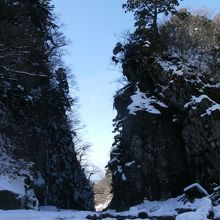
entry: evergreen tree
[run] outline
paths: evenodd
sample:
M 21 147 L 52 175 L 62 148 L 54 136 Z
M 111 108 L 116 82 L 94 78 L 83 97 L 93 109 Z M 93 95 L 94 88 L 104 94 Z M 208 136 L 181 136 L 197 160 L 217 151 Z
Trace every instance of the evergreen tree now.
M 36 196 L 39 201 L 40 205 L 56 205 L 62 208 L 87 209 L 93 209 L 93 196 L 91 187 L 79 162 L 77 161 L 74 138 L 76 134 L 75 129 L 78 119 L 75 114 L 71 121 L 68 113 L 71 112 L 72 105 L 76 105 L 75 99 L 70 98 L 67 77 L 67 72 L 62 63 L 61 55 L 62 53 L 62 46 L 66 45 L 65 37 L 63 36 L 55 22 L 52 11 L 53 7 L 48 0 L 20 0 L 16 1 L 6 0 L 7 1 L 0 0 L 0 12 L 2 16 L 0 18 L 0 103 L 1 109 L 6 116 L 0 128 L 0 135 L 4 136 L 14 144 L 10 149 L 10 153 L 18 162 L 20 158 L 30 164 L 31 170 L 25 172 L 31 174 L 31 189 L 35 189 Z
M 200 182 L 204 187 L 213 182 L 220 182 L 216 177 L 219 166 L 215 161 L 219 154 L 217 150 L 211 147 L 211 143 L 206 136 L 215 136 L 215 127 L 211 133 L 203 126 L 209 124 L 210 128 L 219 123 L 219 108 L 207 114 L 207 109 L 219 102 L 218 86 L 219 82 L 219 18 L 211 19 L 204 15 L 193 15 L 184 8 L 171 17 L 168 21 L 158 28 L 157 17 L 161 12 L 166 14 L 175 12 L 174 7 L 179 2 L 175 1 L 135 1 L 127 1 L 124 8 L 135 13 L 136 25 L 136 30 L 126 38 L 126 43 L 118 43 L 114 49 L 113 62 L 121 64 L 123 73 L 129 83 L 117 92 L 114 98 L 114 106 L 117 111 L 117 115 L 113 122 L 115 135 L 110 160 L 108 166 L 112 173 L 113 189 L 113 198 L 109 208 L 124 209 L 141 202 L 145 199 L 154 200 L 163 199 L 180 194 L 184 187 L 194 182 Z M 164 46 L 155 48 L 154 41 Z M 160 111 L 152 112 L 152 107 Z M 159 106 L 158 100 L 160 100 L 163 106 Z M 197 101 L 191 101 L 193 96 Z M 201 116 L 208 117 L 204 120 Z M 216 139 L 220 139 L 218 133 Z M 185 106 L 191 103 L 187 108 Z
M 175 7 L 179 5 L 178 0 L 128 0 L 126 4 L 123 4 L 123 8 L 127 9 L 125 10 L 134 12 L 134 14 L 136 22 L 136 26 L 140 28 L 146 27 L 146 26 L 151 28 L 154 32 L 154 36 L 159 36 L 158 23 L 158 15 L 163 14 L 167 15 L 171 13 L 172 14 L 176 12 L 176 8 Z

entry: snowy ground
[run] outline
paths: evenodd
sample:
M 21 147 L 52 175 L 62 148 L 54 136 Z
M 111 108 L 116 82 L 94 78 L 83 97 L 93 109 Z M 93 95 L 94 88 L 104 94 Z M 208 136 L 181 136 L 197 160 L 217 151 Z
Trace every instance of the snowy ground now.
M 90 214 L 89 212 L 71 211 L 59 211 L 61 212 L 55 211 L 33 211 L 27 210 L 29 211 L 23 210 L 16 210 L 14 211 L 0 211 L 0 220 L 72 220 L 72 219 L 76 220 L 76 219 L 80 220 L 82 219 L 86 219 L 86 216 Z
M 213 207 L 209 198 L 205 197 L 201 199 L 198 199 L 193 203 L 188 202 L 184 204 L 183 202 L 178 200 L 182 197 L 177 197 L 163 202 L 155 201 L 151 202 L 147 201 L 137 206 L 131 207 L 129 211 L 121 212 L 115 212 L 114 210 L 110 210 L 102 213 L 100 212 L 75 211 L 71 210 L 67 211 L 58 211 L 51 207 L 41 208 L 41 211 L 13 210 L 15 211 L 0 211 L 0 220 L 77 220 L 88 219 L 85 217 L 91 216 L 95 216 L 99 219 L 103 219 L 107 220 L 116 219 L 120 216 L 124 219 L 141 219 L 137 217 L 142 213 L 147 213 L 148 217 L 143 219 L 158 219 L 155 217 L 172 217 L 177 220 L 199 220 L 216 219 L 220 218 L 220 206 Z M 178 214 L 180 210 L 185 210 L 185 213 L 181 214 Z M 208 218 L 211 212 L 212 217 Z

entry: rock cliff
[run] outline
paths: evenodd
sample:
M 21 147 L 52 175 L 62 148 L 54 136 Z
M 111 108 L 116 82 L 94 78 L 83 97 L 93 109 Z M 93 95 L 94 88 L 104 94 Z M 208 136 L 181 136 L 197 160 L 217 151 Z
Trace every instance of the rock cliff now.
M 66 71 L 61 61 L 60 48 L 65 45 L 65 40 L 54 20 L 50 1 L 30 0 L 7 1 L 1 0 L 0 5 L 0 125 L 0 190 L 1 194 L 0 209 L 21 208 L 29 208 L 38 209 L 38 205 L 53 205 L 60 208 L 93 209 L 93 196 L 91 187 L 76 157 L 74 138 L 76 134 L 72 129 L 72 124 L 68 115 L 71 111 L 71 106 L 76 103 L 70 98 Z
M 108 165 L 112 171 L 113 177 L 113 190 L 114 196 L 110 206 L 119 209 L 125 209 L 132 205 L 139 203 L 146 198 L 152 200 L 161 200 L 181 194 L 183 188 L 192 183 L 197 182 L 207 188 L 213 183 L 220 183 L 220 177 L 220 84 L 218 79 L 212 80 L 206 74 L 208 71 L 208 63 L 203 63 L 207 68 L 199 69 L 196 59 L 192 60 L 183 61 L 182 56 L 172 50 L 162 55 L 156 56 L 153 64 L 144 61 L 144 57 L 140 64 L 138 62 L 138 68 L 132 63 L 128 61 L 123 67 L 123 74 L 127 76 L 136 76 L 136 80 L 130 80 L 126 86 L 117 92 L 114 98 L 114 106 L 117 111 L 117 115 L 114 121 L 116 135 L 111 154 L 111 159 Z M 151 74 L 154 78 L 155 85 L 152 89 L 148 80 L 144 79 Z M 137 80 L 137 76 L 144 76 Z

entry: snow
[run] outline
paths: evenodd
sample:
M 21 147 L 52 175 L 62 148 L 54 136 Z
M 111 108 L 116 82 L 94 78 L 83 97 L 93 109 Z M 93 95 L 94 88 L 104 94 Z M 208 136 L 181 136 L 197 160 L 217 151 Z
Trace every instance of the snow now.
M 145 44 L 144 47 L 149 47 L 150 46 L 150 42 L 147 40 L 146 42 L 145 40 Z
M 199 184 L 197 183 L 193 183 L 195 184 L 192 184 L 189 186 L 185 188 L 184 187 L 184 192 L 185 192 L 195 187 L 197 188 L 205 194 L 206 196 L 209 195 L 207 191 Z
M 199 103 L 204 99 L 207 99 L 213 101 L 206 95 L 200 95 L 199 97 L 193 96 L 192 96 L 191 100 L 184 105 L 184 108 L 187 108 L 192 105 Z
M 182 68 L 178 68 L 178 66 L 173 64 L 172 62 L 168 61 L 166 61 L 158 60 L 158 64 L 162 67 L 164 71 L 168 72 L 172 72 L 172 74 L 181 75 L 183 75 L 183 71 Z
M 122 179 L 123 181 L 127 181 L 127 179 L 124 173 L 122 175 Z
M 200 213 L 192 212 L 187 212 L 182 214 L 181 214 L 175 218 L 177 219 L 175 220 L 204 220 L 208 218 L 206 216 L 204 219 L 204 215 L 203 217 Z
M 1 176 L 6 176 L 10 179 L 12 177 L 17 177 L 12 179 L 17 179 L 21 178 L 23 179 L 22 175 L 25 174 L 31 176 L 31 168 L 33 165 L 33 163 L 27 162 L 22 159 L 16 159 L 16 160 L 12 158 L 8 151 L 9 151 L 12 149 L 14 149 L 14 145 L 11 144 L 9 140 L 5 137 L 1 135 L 0 136 L 0 170 Z
M 220 88 L 220 83 L 214 84 L 214 85 L 207 83 L 204 85 L 204 88 L 207 88 L 205 87 L 210 88 Z
M 17 194 L 22 197 L 23 196 L 25 195 L 24 182 L 22 178 L 16 178 L 18 179 L 14 178 L 14 179 L 4 176 L 0 176 L 0 191 L 9 191 L 14 193 Z
M 36 178 L 34 179 L 34 183 L 35 185 L 40 187 L 44 185 L 45 183 L 45 181 L 42 176 L 40 172 L 38 170 L 36 173 Z
M 196 212 L 204 216 L 204 218 L 207 217 L 212 210 L 213 209 L 212 207 L 212 203 L 210 199 L 206 197 L 207 198 L 204 198 L 200 200 L 195 200 L 194 204 L 196 204 L 194 205 L 198 207 L 197 208 Z
M 13 3 L 14 6 L 18 5 L 20 3 L 16 1 L 16 2 Z
M 58 211 L 57 207 L 53 206 L 39 206 L 39 210 L 42 211 Z
M 177 219 L 175 220 L 205 220 L 209 219 L 207 217 L 212 209 L 212 205 L 210 199 L 206 198 L 204 198 L 200 200 L 195 200 L 194 205 L 197 208 L 195 212 L 188 212 L 181 214 L 175 218 Z
M 39 74 L 31 73 L 23 71 L 15 70 L 8 69 L 7 67 L 3 66 L 2 66 L 4 70 L 8 71 L 6 72 L 11 72 L 15 73 L 20 74 L 31 76 L 40 77 L 44 77 L 48 78 L 48 76 L 43 74 Z
M 125 166 L 129 167 L 130 166 L 135 163 L 137 162 L 134 161 L 129 162 L 125 163 Z
M 23 210 L 17 210 L 13 211 L 0 211 L 0 219 L 3 220 L 54 220 L 63 219 L 74 220 L 79 219 L 77 220 L 86 219 L 87 214 L 88 215 L 93 213 L 90 212 L 88 212 L 82 211 L 84 212 L 76 211 L 62 211 L 58 212 L 50 211 L 35 211 L 27 210 L 29 211 Z
M 206 112 L 203 114 L 201 114 L 201 117 L 203 117 L 207 115 L 211 115 L 212 113 L 213 112 L 217 110 L 220 111 L 220 104 L 218 104 L 218 103 L 214 101 L 206 95 L 200 95 L 199 97 L 193 96 L 192 95 L 192 99 L 184 105 L 184 108 L 188 108 L 188 107 L 196 104 L 201 102 L 203 99 L 207 99 L 212 102 L 212 106 L 207 109 L 206 108 Z
M 165 201 L 151 201 L 145 200 L 143 203 L 136 206 L 132 207 L 127 211 L 123 212 L 114 212 L 113 210 L 105 212 L 106 213 L 111 213 L 112 216 L 118 216 L 116 215 L 123 216 L 138 216 L 138 213 L 142 212 L 146 212 L 150 218 L 164 216 L 162 217 L 169 216 L 181 216 L 176 219 L 181 220 L 186 220 L 188 216 L 193 218 L 188 218 L 188 220 L 193 220 L 193 219 L 197 220 L 201 219 L 203 220 L 207 219 L 207 217 L 210 211 L 212 211 L 212 206 L 211 201 L 208 197 L 200 198 L 202 199 L 197 199 L 192 203 L 188 202 L 184 204 L 184 202 L 179 200 L 183 197 L 181 196 L 180 196 L 176 198 L 172 198 Z M 182 214 L 178 215 L 177 210 L 178 209 L 189 209 L 194 210 L 196 211 L 186 212 L 188 213 L 184 215 Z M 220 215 L 220 207 L 215 210 L 216 214 L 218 209 Z
M 220 104 L 214 103 L 211 107 L 206 110 L 206 114 L 204 114 L 201 116 L 207 115 L 211 115 L 212 113 L 213 112 L 217 110 L 219 110 L 220 112 Z
M 117 168 L 113 174 L 114 175 L 116 175 L 118 173 L 122 174 L 123 173 L 122 166 L 119 166 L 118 164 Z
M 114 210 L 109 210 L 102 213 L 105 214 L 110 214 L 111 218 L 104 218 L 107 219 L 117 219 L 117 216 L 131 216 L 137 220 L 139 212 L 144 212 L 148 214 L 149 218 L 163 216 L 176 216 L 176 220 L 207 220 L 209 215 L 210 211 L 214 211 L 215 218 L 220 218 L 220 205 L 213 208 L 210 198 L 206 197 L 200 199 L 196 199 L 193 203 L 188 202 L 184 204 L 184 202 L 179 200 L 183 197 L 181 196 L 169 199 L 165 201 L 150 201 L 146 200 L 142 203 L 136 206 L 132 207 L 127 211 L 121 212 L 117 212 Z M 58 211 L 55 207 L 49 206 L 44 207 L 40 207 L 41 211 L 25 210 L 0 211 L 0 219 L 3 220 L 54 220 L 60 219 L 67 220 L 81 220 L 85 219 L 88 215 L 92 216 L 101 214 L 101 212 L 78 211 L 74 210 L 64 210 Z M 192 211 L 188 212 L 178 215 L 177 209 L 191 209 Z M 97 210 L 101 210 L 104 205 L 100 204 Z
M 117 91 L 116 96 L 118 96 L 123 95 L 128 88 L 130 88 L 130 84 L 131 85 L 129 82 L 126 86 L 121 89 Z
M 216 218 L 220 218 L 220 205 L 217 206 L 213 208 L 214 216 Z
M 14 159 L 10 156 L 9 152 L 6 151 L 6 149 L 9 151 L 15 147 L 9 142 L 9 140 L 5 137 L 0 135 L 0 174 L 1 172 L 0 179 L 0 191 L 8 191 L 16 195 L 18 200 L 19 198 L 22 206 L 23 206 L 25 201 L 27 207 L 31 208 L 32 209 L 37 209 L 38 207 L 38 200 L 37 200 L 35 195 L 33 189 L 26 189 L 25 191 L 25 184 L 24 182 L 25 178 L 30 178 L 30 180 L 33 180 L 33 174 L 31 170 L 33 163 L 27 162 L 22 159 Z
M 173 118 L 172 121 L 173 122 L 177 122 L 179 120 L 177 118 Z
M 113 164 L 115 161 L 118 162 L 120 161 L 116 158 L 118 157 L 114 157 L 113 159 L 109 161 L 109 164 Z
M 213 58 L 209 55 L 204 56 L 194 51 L 188 51 L 188 52 L 183 54 L 183 53 L 176 48 L 170 48 L 168 53 L 167 54 L 169 57 L 169 61 L 164 59 L 160 57 L 157 58 L 157 62 L 165 72 L 166 72 L 173 75 L 178 75 L 180 76 L 185 74 L 189 74 L 194 75 L 200 73 L 207 73 L 209 70 L 209 62 Z
M 17 88 L 21 90 L 22 91 L 24 91 L 24 87 L 20 86 L 22 85 L 17 85 Z
M 120 173 L 124 172 L 122 171 L 122 167 L 121 166 L 117 166 L 117 171 Z
M 218 186 L 213 189 L 215 191 L 216 191 L 220 190 L 220 186 Z
M 107 213 L 111 213 L 111 215 L 116 216 L 118 215 L 123 216 L 132 216 L 137 217 L 139 212 L 145 212 L 147 213 L 149 217 L 169 216 L 176 216 L 177 214 L 176 209 L 184 207 L 184 206 L 183 202 L 179 201 L 182 196 L 180 196 L 176 198 L 172 198 L 165 201 L 150 201 L 146 200 L 142 203 L 136 206 L 132 207 L 127 211 L 121 212 L 114 212 L 113 210 L 105 212 Z
M 177 215 L 177 213 L 175 209 L 181 206 L 182 204 L 182 202 L 178 201 L 181 197 L 176 197 L 178 198 L 173 198 L 169 199 L 166 201 L 156 201 L 150 202 L 152 201 L 146 201 L 145 200 L 144 205 L 146 208 L 147 212 L 149 216 L 149 217 L 158 216 L 173 216 Z
M 33 102 L 33 97 L 29 95 L 30 96 L 25 97 L 25 100 L 28 101 Z
M 136 112 L 142 110 L 146 111 L 152 114 L 161 114 L 161 113 L 156 107 L 155 109 L 155 104 L 159 105 L 164 108 L 167 108 L 167 106 L 156 98 L 157 97 L 151 96 L 147 97 L 147 93 L 145 93 L 141 92 L 137 85 L 137 90 L 134 95 L 133 95 L 130 97 L 132 101 L 132 103 L 126 108 L 129 110 L 129 114 L 137 115 L 136 114 Z

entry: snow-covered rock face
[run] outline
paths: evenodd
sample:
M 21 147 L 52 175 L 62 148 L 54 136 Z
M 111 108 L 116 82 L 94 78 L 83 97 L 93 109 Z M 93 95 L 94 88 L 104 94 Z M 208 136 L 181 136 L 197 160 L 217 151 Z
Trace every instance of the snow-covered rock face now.
M 20 196 L 21 197 L 25 196 L 25 190 L 24 183 L 24 179 L 20 178 L 14 179 L 10 179 L 6 176 L 7 177 L 3 176 L 0 176 L 0 191 L 9 191 Z
M 116 119 L 116 130 L 120 135 L 116 136 L 116 142 L 113 149 L 109 166 L 113 172 L 113 176 L 114 196 L 112 202 L 113 207 L 126 208 L 143 200 L 145 197 L 149 199 L 162 199 L 177 195 L 181 193 L 183 188 L 195 182 L 198 182 L 207 187 L 213 182 L 220 183 L 220 177 L 220 89 L 218 81 L 214 81 L 205 74 L 209 71 L 208 66 L 205 62 L 198 66 L 198 60 L 189 59 L 183 63 L 182 59 L 176 54 L 171 54 L 162 58 L 158 58 L 154 67 L 151 73 L 155 78 L 156 84 L 154 89 L 148 88 L 148 84 L 144 81 L 130 83 L 126 88 L 121 90 L 115 97 L 115 107 L 118 112 Z M 162 85 L 161 82 L 161 73 L 165 78 Z M 148 74 L 144 70 L 142 74 Z
M 0 205 L 0 209 L 14 209 L 23 208 L 38 209 L 38 201 L 32 187 L 26 184 L 26 179 L 33 179 L 33 174 L 31 170 L 33 164 L 29 162 L 29 163 L 21 159 L 13 159 L 10 154 L 10 150 L 12 150 L 13 146 L 7 138 L 1 135 L 0 136 L 0 198 L 1 196 Z
M 68 90 L 67 74 L 62 65 L 58 65 L 57 58 L 51 51 L 57 50 L 65 40 L 59 41 L 55 47 L 52 42 L 56 41 L 55 33 L 62 35 L 54 21 L 51 1 L 41 1 L 5 0 L 0 3 L 0 11 L 1 17 L 0 30 L 0 150 L 0 176 L 5 178 L 4 185 L 6 189 L 1 189 L 10 192 L 8 197 L 13 198 L 12 192 L 16 196 L 24 196 L 29 199 L 25 201 L 25 207 L 36 208 L 39 199 L 40 205 L 57 205 L 62 208 L 94 209 L 92 189 L 88 180 L 76 157 L 74 134 L 70 127 L 69 117 L 66 113 L 71 107 L 72 103 L 68 95 L 69 89 Z M 17 191 L 14 191 L 12 185 L 17 186 Z M 26 192 L 21 194 L 21 189 Z M 1 138 L 5 138 L 2 143 Z M 8 202 L 8 207 L 11 207 Z M 37 200 L 35 197 L 36 192 Z
M 159 105 L 162 108 L 167 108 L 167 106 L 156 98 L 157 97 L 151 96 L 149 96 L 149 94 L 144 93 L 140 91 L 139 87 L 137 85 L 137 90 L 134 95 L 131 96 L 132 103 L 127 107 L 129 111 L 129 115 L 130 114 L 136 115 L 136 112 L 139 111 L 144 111 L 148 112 L 152 114 L 161 114 L 161 112 L 155 107 Z

